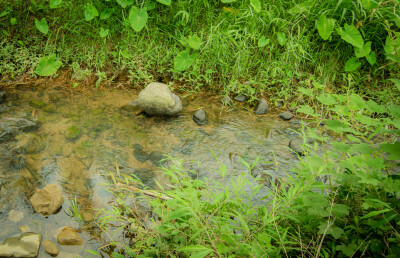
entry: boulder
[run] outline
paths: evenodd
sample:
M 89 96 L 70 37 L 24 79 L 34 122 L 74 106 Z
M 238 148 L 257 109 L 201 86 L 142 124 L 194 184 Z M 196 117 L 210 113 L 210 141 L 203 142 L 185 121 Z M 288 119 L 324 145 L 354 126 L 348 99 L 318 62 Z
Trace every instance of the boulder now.
M 294 116 L 291 112 L 287 111 L 280 113 L 279 116 L 281 119 L 286 121 L 291 120 Z
M 267 101 L 263 98 L 261 98 L 258 103 L 255 110 L 255 114 L 260 115 L 267 113 L 268 109 L 269 111 L 269 106 Z
M 199 109 L 201 110 L 197 110 L 193 115 L 193 119 L 196 123 L 200 125 L 204 125 L 205 124 L 207 120 L 207 116 L 206 113 L 204 109 Z
M 179 114 L 182 110 L 182 103 L 179 97 L 171 92 L 169 88 L 166 84 L 160 83 L 150 83 L 146 88 L 139 93 L 138 98 L 138 102 L 140 107 L 143 111 L 149 115 L 171 116 L 175 116 Z
M 43 243 L 43 247 L 48 254 L 52 256 L 57 256 L 59 252 L 59 249 L 56 244 L 49 240 L 47 240 Z
M 40 234 L 32 233 L 22 233 L 12 237 L 6 238 L 0 246 L 0 257 L 37 257 L 39 250 L 41 242 L 41 238 L 42 238 Z
M 65 227 L 57 236 L 57 240 L 60 245 L 82 245 L 83 243 L 83 242 L 82 238 L 78 235 L 76 230 L 70 227 Z
M 37 213 L 41 214 L 46 217 L 54 213 L 61 207 L 63 202 L 63 198 L 62 193 L 60 187 L 54 184 L 50 184 L 40 190 L 37 190 L 34 194 L 30 199 L 30 202 L 33 208 Z

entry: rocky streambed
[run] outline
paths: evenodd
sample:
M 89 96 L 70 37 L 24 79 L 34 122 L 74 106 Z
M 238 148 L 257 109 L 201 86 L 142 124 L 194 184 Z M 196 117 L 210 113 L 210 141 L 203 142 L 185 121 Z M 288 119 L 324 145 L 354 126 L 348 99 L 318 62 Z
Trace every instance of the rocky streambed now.
M 298 138 L 303 123 L 289 112 L 280 113 L 263 99 L 252 111 L 239 100 L 223 99 L 207 94 L 192 95 L 181 93 L 171 95 L 174 100 L 171 111 L 181 110 L 171 116 L 149 116 L 143 112 L 136 100 L 139 92 L 132 90 L 95 90 L 79 94 L 70 92 L 67 88 L 39 88 L 9 89 L 0 92 L 0 241 L 0 256 L 9 256 L 10 249 L 28 253 L 25 257 L 48 257 L 52 256 L 67 257 L 87 256 L 86 249 L 96 250 L 110 239 L 100 233 L 94 221 L 97 209 L 110 209 L 109 203 L 114 199 L 104 186 L 111 183 L 110 173 L 133 174 L 140 178 L 149 188 L 156 188 L 155 181 L 165 183 L 164 177 L 158 171 L 159 166 L 169 164 L 164 155 L 168 155 L 181 160 L 186 168 L 196 171 L 201 179 L 206 177 L 228 183 L 230 177 L 244 173 L 247 177 L 263 178 L 265 185 L 260 195 L 264 194 L 275 179 L 286 176 L 299 158 L 288 147 L 301 151 Z M 212 169 L 217 169 L 220 161 L 226 164 L 228 169 L 227 177 L 223 179 Z M 249 172 L 243 162 L 252 163 L 258 157 L 260 162 Z M 73 213 L 80 213 L 80 220 L 73 217 Z M 218 159 L 213 159 L 212 151 Z M 157 110 L 150 105 L 150 110 Z

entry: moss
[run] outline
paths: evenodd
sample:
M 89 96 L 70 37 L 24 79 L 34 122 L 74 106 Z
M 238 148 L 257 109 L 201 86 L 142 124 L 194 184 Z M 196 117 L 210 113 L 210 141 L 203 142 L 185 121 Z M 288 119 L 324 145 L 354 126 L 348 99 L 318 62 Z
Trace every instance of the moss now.
M 30 106 L 34 108 L 38 108 L 39 109 L 45 106 L 47 104 L 44 101 L 40 100 L 31 100 L 29 103 Z
M 65 136 L 68 140 L 72 141 L 78 139 L 81 135 L 82 134 L 80 128 L 79 128 L 76 126 L 72 126 L 68 128 L 65 134 Z
M 56 110 L 56 108 L 54 104 L 48 104 L 43 107 L 43 111 L 47 112 L 48 113 L 54 113 Z

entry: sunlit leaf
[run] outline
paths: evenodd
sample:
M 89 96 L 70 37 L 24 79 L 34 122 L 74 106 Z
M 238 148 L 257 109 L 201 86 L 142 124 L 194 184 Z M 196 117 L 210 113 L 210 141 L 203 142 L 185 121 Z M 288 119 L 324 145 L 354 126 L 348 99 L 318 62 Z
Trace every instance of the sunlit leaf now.
M 293 7 L 288 10 L 287 12 L 291 14 L 299 14 L 301 13 L 310 11 L 313 6 L 315 2 L 316 1 L 310 0 L 308 0 L 297 4 Z
M 271 39 L 266 39 L 265 35 L 264 37 L 263 35 L 258 41 L 258 47 L 261 48 L 269 44 L 270 40 Z
M 49 30 L 47 22 L 45 18 L 42 18 L 41 21 L 40 21 L 36 19 L 35 20 L 35 25 L 38 30 L 44 34 L 47 34 Z
M 141 31 L 145 26 L 147 22 L 148 18 L 147 10 L 145 8 L 140 10 L 136 7 L 135 6 L 131 7 L 129 14 L 129 22 L 132 28 L 137 32 Z
M 171 0 L 158 0 L 156 1 L 160 3 L 168 6 L 171 5 Z
M 355 57 L 348 59 L 345 64 L 345 71 L 348 72 L 356 71 L 361 65 L 361 62 L 358 62 L 358 59 Z
M 349 43 L 353 46 L 358 48 L 362 48 L 364 44 L 364 42 L 361 34 L 354 25 L 350 25 L 346 24 L 344 25 L 344 29 L 339 27 L 337 30 L 338 34 L 340 35 L 343 40 Z
M 133 0 L 116 0 L 119 5 L 123 8 L 127 8 L 126 7 L 131 5 L 133 4 Z
M 380 214 L 385 213 L 389 211 L 391 211 L 391 209 L 384 209 L 382 210 L 369 212 L 368 214 L 360 218 L 360 219 L 364 219 L 376 216 Z
M 281 46 L 284 46 L 286 42 L 287 38 L 286 40 L 286 34 L 282 33 L 277 33 L 277 35 L 278 41 Z
M 322 94 L 318 96 L 315 98 L 323 104 L 326 105 L 332 105 L 337 104 L 336 98 L 329 94 Z
M 396 142 L 392 144 L 390 143 L 385 143 L 380 145 L 382 151 L 386 152 L 390 154 L 388 158 L 388 160 L 400 160 L 400 142 Z
M 254 9 L 256 12 L 260 12 L 261 10 L 261 4 L 260 0 L 250 0 L 250 4 Z
M 60 7 L 62 3 L 62 0 L 50 0 L 50 8 L 53 9 Z
M 174 59 L 174 70 L 177 72 L 181 72 L 186 70 L 189 69 L 194 62 L 196 58 L 197 54 L 196 53 L 192 54 L 190 54 L 190 50 L 188 49 L 185 50 L 180 52 Z
M 366 58 L 370 65 L 373 66 L 376 62 L 377 61 L 375 52 L 373 51 L 371 51 L 369 55 L 366 56 Z
M 187 42 L 191 48 L 192 48 L 196 50 L 200 49 L 201 43 L 202 45 L 202 40 L 196 35 L 192 35 L 194 36 L 189 36 L 187 40 Z
M 49 76 L 55 74 L 62 64 L 62 62 L 60 61 L 56 61 L 56 56 L 55 54 L 51 54 L 51 55 L 44 57 L 40 60 L 38 65 L 35 71 L 36 74 L 40 76 Z
M 367 42 L 367 44 L 366 42 L 362 48 L 354 47 L 355 55 L 358 58 L 364 57 L 370 54 L 371 50 L 371 42 Z
M 99 35 L 100 33 L 100 37 L 104 38 L 105 37 L 109 34 L 109 29 L 104 29 L 102 26 L 100 29 Z
M 317 28 L 318 32 L 322 39 L 327 40 L 328 40 L 334 29 L 336 20 L 334 19 L 328 19 L 325 14 L 321 14 L 317 22 Z
M 105 20 L 103 19 L 108 19 L 112 14 L 114 10 L 114 8 L 106 8 L 106 9 L 102 11 L 100 15 L 100 19 Z
M 95 17 L 99 16 L 97 9 L 92 5 L 89 3 L 88 2 L 85 8 L 84 14 L 85 16 L 85 20 L 88 21 L 92 20 Z
M 229 3 L 237 1 L 238 0 L 221 0 L 222 3 Z

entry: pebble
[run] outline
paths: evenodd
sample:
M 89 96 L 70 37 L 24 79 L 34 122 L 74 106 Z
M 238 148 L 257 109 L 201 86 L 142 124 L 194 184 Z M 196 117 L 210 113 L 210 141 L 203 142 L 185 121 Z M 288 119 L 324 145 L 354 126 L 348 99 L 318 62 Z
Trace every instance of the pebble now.
M 269 105 L 267 101 L 263 98 L 261 98 L 258 103 L 255 111 L 255 114 L 260 115 L 267 113 L 269 109 Z
M 10 220 L 16 223 L 20 222 L 23 219 L 24 215 L 21 211 L 13 210 L 11 210 L 9 213 L 9 220 Z
M 204 125 L 205 124 L 207 120 L 207 116 L 205 111 L 204 109 L 200 109 L 196 111 L 193 115 L 193 119 L 196 123 L 200 125 Z
M 235 97 L 234 98 L 235 101 L 242 102 L 246 101 L 246 99 L 247 99 L 245 95 L 241 94 L 242 95 L 238 95 Z
M 43 248 L 44 248 L 46 252 L 52 256 L 57 256 L 59 253 L 59 249 L 56 244 L 49 240 L 46 240 L 43 244 Z
M 291 120 L 294 116 L 291 112 L 287 111 L 280 113 L 279 116 L 281 119 L 286 121 Z

